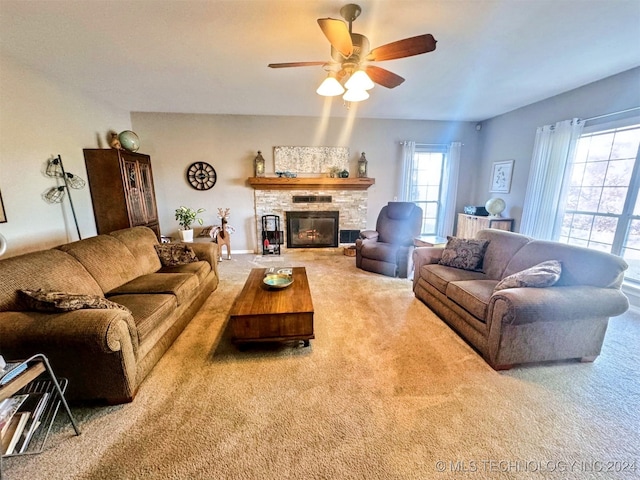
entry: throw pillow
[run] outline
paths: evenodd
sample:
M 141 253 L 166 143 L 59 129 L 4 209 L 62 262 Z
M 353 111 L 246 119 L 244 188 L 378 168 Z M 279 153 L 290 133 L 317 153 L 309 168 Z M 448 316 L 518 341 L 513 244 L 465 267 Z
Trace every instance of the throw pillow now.
M 448 236 L 446 245 L 439 263 L 443 265 L 466 270 L 477 271 L 481 270 L 484 256 L 489 240 L 466 239 Z
M 162 265 L 165 266 L 173 266 L 191 263 L 199 261 L 192 248 L 184 243 L 170 243 L 166 244 L 158 244 L 154 245 Z
M 70 294 L 62 292 L 39 290 L 19 290 L 19 295 L 23 304 L 28 308 L 32 310 L 44 312 L 63 312 L 84 309 L 119 309 L 131 313 L 129 309 L 124 306 L 97 295 L 79 294 Z
M 198 237 L 210 237 L 211 235 L 211 233 L 214 227 L 212 226 L 206 226 L 208 227 L 204 227 L 199 234 Z
M 561 275 L 561 262 L 554 260 L 549 260 L 541 263 L 529 268 L 506 277 L 497 284 L 494 291 L 510 288 L 529 287 L 548 287 L 554 285 L 559 279 Z

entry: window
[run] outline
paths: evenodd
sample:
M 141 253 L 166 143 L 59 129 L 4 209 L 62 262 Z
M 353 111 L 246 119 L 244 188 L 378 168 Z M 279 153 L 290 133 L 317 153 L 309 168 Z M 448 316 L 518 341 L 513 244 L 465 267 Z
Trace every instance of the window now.
M 423 215 L 422 234 L 436 235 L 439 220 L 442 215 L 442 201 L 443 195 L 442 186 L 443 174 L 447 150 L 447 146 L 422 146 L 417 144 L 413 156 L 409 178 L 408 201 L 412 201 L 423 209 Z
M 630 126 L 587 132 L 587 128 L 579 140 L 571 172 L 559 241 L 600 250 L 622 256 L 631 265 L 626 275 L 627 280 L 640 283 L 640 200 L 638 196 L 640 181 L 640 164 L 638 160 L 640 141 L 640 123 Z

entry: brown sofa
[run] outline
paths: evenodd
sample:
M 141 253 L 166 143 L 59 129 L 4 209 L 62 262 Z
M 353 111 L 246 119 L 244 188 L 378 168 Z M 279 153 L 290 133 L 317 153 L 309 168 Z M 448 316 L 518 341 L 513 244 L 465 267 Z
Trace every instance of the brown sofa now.
M 493 229 L 479 231 L 475 239 L 488 240 L 481 271 L 471 271 L 438 264 L 444 248 L 419 247 L 414 252 L 415 265 L 413 285 L 414 294 L 481 354 L 494 369 L 509 368 L 515 364 L 575 358 L 591 362 L 600 354 L 609 318 L 624 313 L 629 307 L 627 297 L 620 291 L 627 263 L 619 257 L 602 252 L 555 242 L 535 240 L 520 234 Z M 493 292 L 497 284 L 504 278 L 548 260 L 561 261 L 561 276 L 555 285 L 543 288 L 509 288 Z
M 133 399 L 140 384 L 218 285 L 217 245 L 213 243 L 190 243 L 199 261 L 182 265 L 163 267 L 155 248 L 158 242 L 153 231 L 145 227 L 135 227 L 66 244 L 53 249 L 29 253 L 0 261 L 0 353 L 10 359 L 26 358 L 35 353 L 42 353 L 48 356 L 56 374 L 69 379 L 68 395 L 70 399 L 97 400 L 113 403 L 129 402 Z M 59 313 L 28 310 L 18 291 L 35 289 L 102 296 L 129 309 L 131 313 L 117 309 L 83 309 Z

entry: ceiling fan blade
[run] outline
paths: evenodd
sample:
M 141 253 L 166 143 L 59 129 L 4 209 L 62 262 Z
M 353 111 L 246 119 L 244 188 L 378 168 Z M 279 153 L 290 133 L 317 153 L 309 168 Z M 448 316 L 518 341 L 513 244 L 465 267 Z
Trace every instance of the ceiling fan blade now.
M 436 49 L 436 41 L 431 34 L 426 34 L 408 38 L 387 44 L 373 49 L 365 59 L 369 61 L 382 61 L 403 58 L 430 52 Z
M 366 74 L 370 77 L 372 81 L 387 88 L 394 88 L 402 84 L 405 80 L 404 78 L 394 73 L 382 68 L 375 66 L 366 66 L 365 69 Z
M 318 19 L 317 21 L 324 34 L 334 48 L 338 51 L 346 58 L 352 55 L 353 51 L 353 46 L 351 36 L 348 27 L 344 21 L 328 18 L 323 19 Z
M 273 68 L 279 68 L 296 67 L 317 66 L 321 66 L 326 64 L 328 62 L 322 61 L 313 61 L 309 62 L 300 62 L 278 63 L 274 63 L 268 64 L 268 67 Z

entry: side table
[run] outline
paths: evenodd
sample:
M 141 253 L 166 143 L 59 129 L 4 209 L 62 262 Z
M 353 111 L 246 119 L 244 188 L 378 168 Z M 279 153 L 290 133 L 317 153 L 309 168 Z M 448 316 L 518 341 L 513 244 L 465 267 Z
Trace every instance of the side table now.
M 446 245 L 447 241 L 447 238 L 434 235 L 421 235 L 414 238 L 414 247 L 437 247 Z
M 35 380 L 42 374 L 46 372 L 49 378 L 49 385 L 46 386 L 46 390 L 53 394 L 49 402 L 52 407 L 51 414 L 47 421 L 43 421 L 39 428 L 44 428 L 46 432 L 42 441 L 40 450 L 36 451 L 29 451 L 16 455 L 32 454 L 41 452 L 52 424 L 56 416 L 59 404 L 62 404 L 73 427 L 76 435 L 80 435 L 80 430 L 71 412 L 67 402 L 64 396 L 64 391 L 66 388 L 66 379 L 58 380 L 55 375 L 46 356 L 42 354 L 37 354 L 23 361 L 28 365 L 26 370 L 4 385 L 0 387 L 0 401 L 10 397 L 21 391 L 31 391 L 32 394 L 35 390 L 29 390 L 29 387 L 36 384 Z M 0 455 L 0 480 L 2 479 L 2 455 Z

